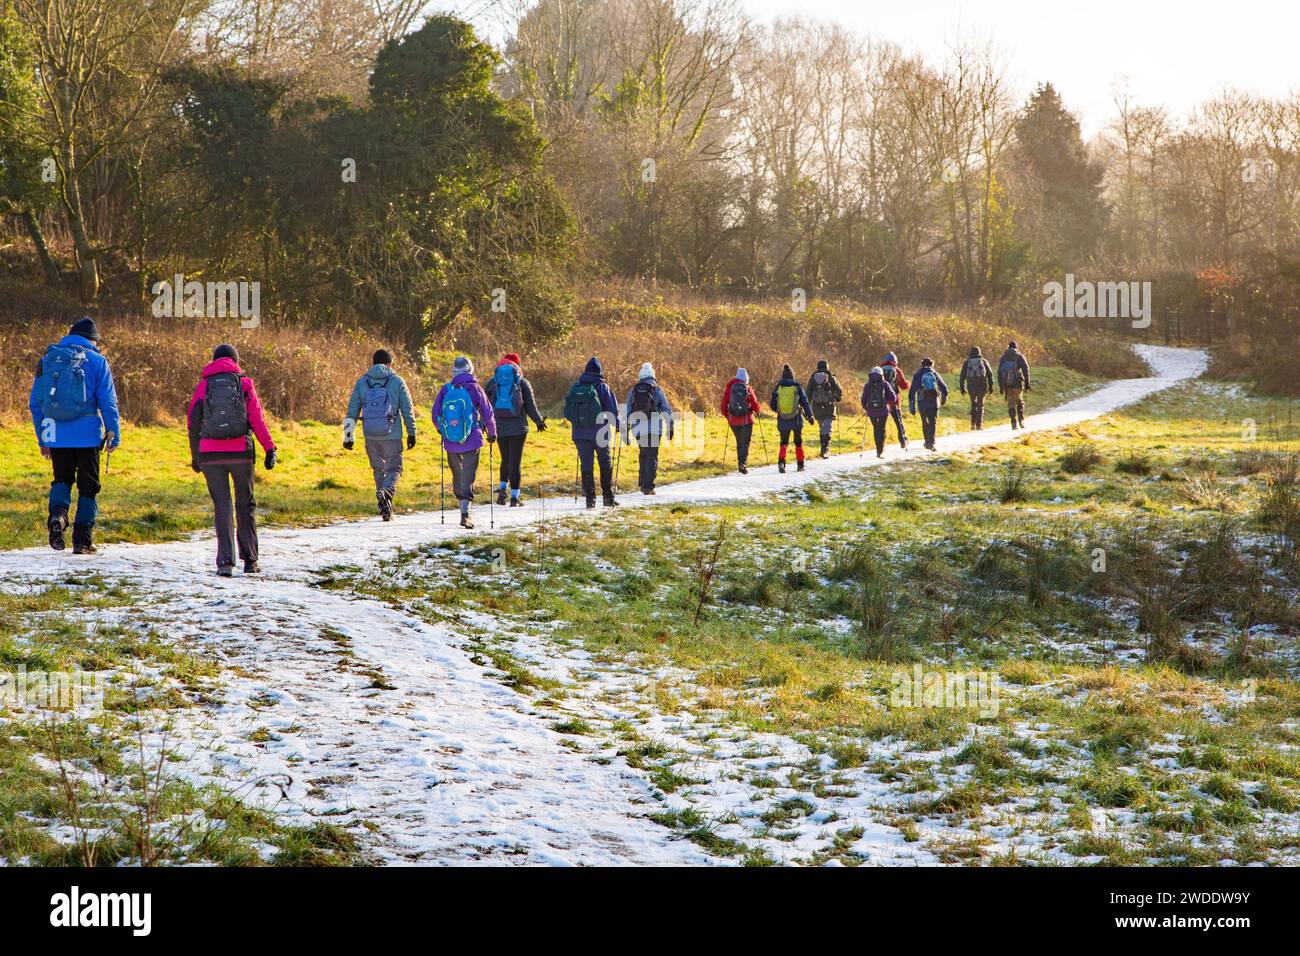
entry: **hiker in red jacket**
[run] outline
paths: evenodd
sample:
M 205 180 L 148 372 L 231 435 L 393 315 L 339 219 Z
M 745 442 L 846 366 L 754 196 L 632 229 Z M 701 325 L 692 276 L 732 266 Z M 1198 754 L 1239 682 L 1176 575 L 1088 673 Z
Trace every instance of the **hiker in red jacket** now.
M 895 401 L 890 404 L 889 411 L 897 429 L 900 446 L 905 449 L 909 446 L 901 411 L 901 405 L 904 395 L 910 388 L 909 383 L 898 364 L 896 355 L 891 350 L 884 358 L 881 365 L 883 379 L 894 388 L 897 397 Z
M 276 466 L 277 454 L 253 381 L 242 372 L 235 347 L 226 343 L 215 348 L 212 361 L 204 368 L 187 410 L 187 415 L 192 471 L 203 474 L 214 506 L 218 575 L 232 577 L 236 545 L 246 573 L 259 573 L 254 490 L 255 449 L 250 430 L 265 451 L 264 467 L 269 471 Z M 233 509 L 231 495 L 232 482 L 234 490 Z
M 728 382 L 723 391 L 720 406 L 720 413 L 726 417 L 735 437 L 737 451 L 738 469 L 741 474 L 748 474 L 747 461 L 753 430 L 754 417 L 761 414 L 761 407 L 749 382 L 749 377 L 746 369 L 739 368 L 735 376 Z

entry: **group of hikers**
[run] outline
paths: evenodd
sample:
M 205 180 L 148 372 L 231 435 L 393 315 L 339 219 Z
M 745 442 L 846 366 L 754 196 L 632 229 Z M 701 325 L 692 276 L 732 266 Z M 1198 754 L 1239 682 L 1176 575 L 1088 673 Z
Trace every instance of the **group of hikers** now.
M 93 554 L 101 458 L 121 445 L 121 424 L 111 367 L 100 351 L 97 324 L 88 316 L 75 322 L 67 335 L 49 347 L 36 368 L 29 405 L 41 452 L 53 465 L 47 520 L 50 547 L 64 551 L 70 526 L 74 554 Z M 277 467 L 277 451 L 252 379 L 242 371 L 235 346 L 222 343 L 202 369 L 186 411 L 192 471 L 203 475 L 213 505 L 219 575 L 232 577 L 237 555 L 246 573 L 259 573 L 254 486 L 256 444 L 261 446 L 267 471 Z M 469 357 L 455 358 L 450 381 L 438 388 L 431 415 L 459 506 L 461 527 L 474 528 L 471 509 L 482 450 L 499 458 L 495 503 L 521 508 L 522 459 L 530 423 L 543 433 L 548 428 L 517 353 L 506 353 L 482 384 Z M 645 362 L 622 404 L 606 380 L 601 362 L 593 356 L 565 396 L 563 411 L 576 450 L 578 481 L 588 509 L 596 506 L 598 472 L 602 504 L 616 507 L 614 445 L 638 446 L 638 487 L 644 495 L 655 495 L 660 445 L 674 438 L 675 414 L 650 362 Z M 374 479 L 377 510 L 383 521 L 392 520 L 394 498 L 403 469 L 403 452 L 417 446 L 417 426 L 411 392 L 382 348 L 351 390 L 343 422 L 343 448 L 354 450 L 359 428 Z M 950 390 L 928 356 L 908 381 L 891 351 L 868 373 L 859 401 L 873 432 L 877 456 L 883 458 L 887 426 L 892 419 L 901 448 L 909 446 L 901 408 L 905 392 L 910 414 L 920 414 L 925 448 L 935 450 L 937 419 Z M 798 471 L 805 470 L 803 426 L 817 426 L 821 458 L 827 458 L 844 391 L 824 359 L 804 386 L 786 363 L 767 403 L 777 420 L 779 472 L 785 473 L 791 443 Z M 995 386 L 1006 399 L 1013 429 L 1024 426 L 1024 393 L 1032 388 L 1029 365 L 1013 340 L 994 370 L 975 346 L 961 368 L 958 390 L 970 397 L 971 428 L 983 428 L 985 399 Z M 755 419 L 763 413 L 746 368 L 739 368 L 723 389 L 720 406 L 735 440 L 738 471 L 746 475 Z M 74 486 L 78 501 L 71 523 L 69 517 Z

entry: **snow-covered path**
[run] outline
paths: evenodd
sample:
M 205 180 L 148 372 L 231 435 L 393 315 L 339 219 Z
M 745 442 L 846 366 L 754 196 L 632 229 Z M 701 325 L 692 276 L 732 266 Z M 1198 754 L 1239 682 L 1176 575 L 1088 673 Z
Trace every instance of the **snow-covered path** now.
M 379 825 L 376 853 L 391 862 L 682 863 L 710 860 L 699 848 L 644 818 L 651 790 L 643 777 L 619 761 L 604 765 L 566 747 L 522 697 L 486 676 L 464 636 L 380 603 L 313 586 L 316 573 L 329 566 L 368 564 L 406 548 L 468 534 L 435 512 L 403 516 L 390 525 L 374 519 L 319 528 L 263 531 L 261 539 L 265 575 L 224 580 L 213 575 L 211 537 L 154 545 L 113 545 L 92 562 L 39 548 L 0 553 L 0 574 L 7 586 L 55 581 L 86 567 L 137 586 L 155 601 L 145 611 L 163 618 L 171 635 L 199 641 L 225 664 L 222 704 L 191 717 L 185 738 L 194 751 L 185 772 L 222 779 L 233 788 L 273 775 L 292 775 L 290 814 L 354 814 Z M 806 472 L 779 475 L 774 466 L 754 468 L 748 476 L 732 475 L 662 486 L 654 500 L 628 494 L 624 506 L 747 499 L 883 464 L 924 458 L 927 453 L 890 450 L 882 461 L 852 453 L 810 463 Z M 1198 350 L 1138 346 L 1155 376 L 1114 382 L 1078 400 L 1026 419 L 1026 432 L 1060 429 L 1102 415 L 1204 372 L 1208 357 Z M 963 451 L 1020 437 L 1005 425 L 940 438 L 943 452 Z M 496 509 L 497 530 L 530 524 L 541 516 L 533 504 L 524 509 Z M 569 500 L 547 501 L 546 518 L 592 516 Z

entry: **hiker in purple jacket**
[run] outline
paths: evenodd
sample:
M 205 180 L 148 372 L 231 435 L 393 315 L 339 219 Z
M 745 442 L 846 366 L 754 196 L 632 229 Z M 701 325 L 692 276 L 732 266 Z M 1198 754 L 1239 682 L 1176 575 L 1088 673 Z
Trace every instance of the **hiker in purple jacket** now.
M 474 525 L 468 514 L 475 494 L 473 487 L 485 434 L 488 443 L 496 443 L 497 428 L 492 404 L 475 378 L 473 365 L 468 357 L 460 356 L 453 363 L 453 379 L 441 387 L 433 403 L 432 419 L 441 437 L 453 475 L 453 489 L 460 505 L 462 527 L 472 529 Z

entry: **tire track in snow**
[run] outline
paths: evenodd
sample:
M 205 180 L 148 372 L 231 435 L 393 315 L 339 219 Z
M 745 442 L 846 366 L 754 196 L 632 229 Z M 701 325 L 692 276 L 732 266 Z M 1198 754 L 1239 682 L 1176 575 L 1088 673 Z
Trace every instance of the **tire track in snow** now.
M 712 859 L 644 816 L 651 791 L 643 776 L 618 762 L 603 766 L 564 747 L 527 700 L 486 675 L 464 636 L 380 603 L 313 587 L 317 572 L 332 565 L 380 562 L 397 550 L 471 535 L 433 511 L 382 523 L 377 518 L 310 529 L 279 529 L 261 532 L 264 576 L 221 579 L 213 574 L 211 536 L 157 545 L 112 545 L 90 562 L 40 548 L 0 553 L 0 572 L 7 584 L 48 583 L 86 569 L 139 586 L 156 601 L 145 609 L 164 616 L 173 634 L 198 641 L 224 664 L 222 704 L 182 718 L 184 741 L 212 741 L 217 746 L 193 746 L 184 773 L 236 786 L 282 774 L 293 777 L 287 817 L 353 815 L 380 825 L 374 851 L 386 862 L 498 862 L 602 864 L 694 863 Z M 895 452 L 880 460 L 851 453 L 810 462 L 807 472 L 779 475 L 774 465 L 753 468 L 748 476 L 730 475 L 662 486 L 655 497 L 629 496 L 623 507 L 744 500 L 880 465 L 924 459 L 933 452 Z M 1116 381 L 1074 401 L 1026 419 L 1025 434 L 1068 427 L 1116 410 L 1202 373 L 1209 359 L 1201 350 L 1137 346 L 1156 374 L 1149 378 Z M 940 454 L 966 451 L 1021 437 L 1007 425 L 942 437 Z M 535 523 L 541 516 L 537 501 L 522 509 L 500 509 L 497 524 L 502 531 Z M 599 517 L 566 500 L 549 499 L 546 518 Z M 269 732 L 270 740 L 249 741 L 258 728 Z M 279 791 L 261 786 L 270 803 Z

